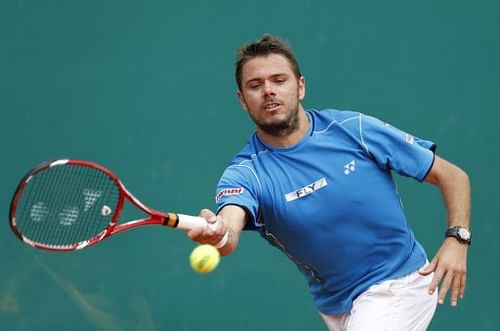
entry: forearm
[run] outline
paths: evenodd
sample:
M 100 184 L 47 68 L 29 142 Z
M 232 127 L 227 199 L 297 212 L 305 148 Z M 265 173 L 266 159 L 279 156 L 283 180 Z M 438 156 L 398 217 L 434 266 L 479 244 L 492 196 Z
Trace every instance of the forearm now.
M 468 239 L 456 237 L 456 238 L 447 237 L 434 257 L 426 268 L 419 272 L 425 276 L 434 273 L 432 281 L 429 287 L 429 293 L 431 294 L 439 287 L 438 301 L 440 304 L 444 303 L 446 295 L 450 290 L 450 301 L 452 306 L 456 306 L 458 299 L 463 298 L 465 291 L 467 267 L 467 254 L 470 241 L 463 241 Z M 442 194 L 448 216 L 448 229 L 457 226 L 470 228 L 470 212 L 471 208 L 470 193 L 470 185 L 468 176 L 463 170 L 437 156 L 428 175 L 425 180 L 433 184 L 438 187 Z
M 228 255 L 235 251 L 239 243 L 239 239 L 242 231 L 245 225 L 247 217 L 245 210 L 237 206 L 230 205 L 225 207 L 220 211 L 219 215 L 227 227 L 228 237 L 228 241 L 223 247 L 219 248 L 219 251 L 222 256 Z

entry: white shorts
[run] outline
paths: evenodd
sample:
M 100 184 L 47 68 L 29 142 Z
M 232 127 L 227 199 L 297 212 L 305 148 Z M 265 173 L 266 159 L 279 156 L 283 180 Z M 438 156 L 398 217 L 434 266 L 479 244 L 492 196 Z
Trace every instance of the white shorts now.
M 434 275 L 422 276 L 417 271 L 410 274 L 394 280 L 388 280 L 372 286 L 353 301 L 353 309 L 347 313 L 336 315 L 327 315 L 320 313 L 330 331 L 370 331 L 374 330 L 381 331 L 415 331 L 426 330 L 434 314 L 437 303 L 437 289 L 431 296 L 428 292 L 428 288 Z

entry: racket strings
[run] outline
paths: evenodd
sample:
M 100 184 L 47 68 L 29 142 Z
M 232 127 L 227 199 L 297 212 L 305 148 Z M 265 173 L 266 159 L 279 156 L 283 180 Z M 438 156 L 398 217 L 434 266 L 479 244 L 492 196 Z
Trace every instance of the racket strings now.
M 25 223 L 29 227 L 25 230 L 31 230 L 33 233 L 33 238 L 41 238 L 40 242 L 47 242 L 46 235 L 43 231 L 43 227 L 37 226 L 39 223 L 46 222 L 46 219 L 51 216 L 49 206 L 55 205 L 53 199 L 58 198 L 53 196 L 48 196 L 44 199 L 40 199 L 44 193 L 42 191 L 43 185 L 28 185 L 32 192 L 30 196 L 36 197 L 30 208 L 23 209 L 24 212 L 30 214 L 25 216 L 20 219 L 26 219 L 27 216 L 31 219 L 31 223 Z M 56 183 L 50 179 L 45 180 L 46 190 L 53 191 L 53 187 Z M 50 231 L 54 231 L 52 226 L 52 222 L 48 223 L 44 223 L 49 226 L 47 233 Z M 46 172 L 39 174 L 44 176 L 51 177 L 52 172 Z M 33 180 L 38 177 L 34 177 L 30 180 Z
M 43 222 L 49 217 L 50 211 L 48 206 L 51 205 L 51 201 L 43 201 L 39 199 L 35 199 L 32 204 L 30 208 L 23 208 L 17 209 L 21 211 L 20 217 L 17 217 L 18 224 L 24 224 L 23 219 L 31 219 L 32 224 L 26 223 L 29 228 L 25 229 L 33 233 L 33 237 L 39 237 L 44 234 L 41 234 L 38 227 L 34 226 L 34 224 Z M 41 185 L 32 185 L 34 176 L 30 180 L 29 185 L 25 189 L 25 193 L 22 198 L 25 198 L 33 196 L 33 197 L 37 197 L 41 195 Z M 46 185 L 51 186 L 52 183 L 49 180 Z
M 26 186 L 17 209 L 16 223 L 19 230 L 24 236 L 30 240 L 44 245 L 60 247 L 75 245 L 95 237 L 104 231 L 110 223 L 115 212 L 119 199 L 119 189 L 114 180 L 105 173 L 95 168 L 77 165 L 68 164 L 54 166 L 43 170 L 33 176 Z
M 53 223 L 46 220 L 51 217 L 51 213 L 50 206 L 54 206 L 54 199 L 59 197 L 49 195 L 44 196 L 43 189 L 47 192 L 52 192 L 56 183 L 52 178 L 53 171 L 43 171 L 30 179 L 30 181 L 25 190 L 22 201 L 21 208 L 17 207 L 21 212 L 17 219 L 18 226 L 22 232 L 26 234 L 31 238 L 38 242 L 45 243 L 49 242 L 46 237 L 48 233 L 54 233 L 54 238 L 58 238 L 58 234 L 54 230 Z M 63 174 L 60 179 L 64 181 Z M 58 243 L 53 241 L 54 246 Z M 44 185 L 39 185 L 43 181 Z M 44 224 L 44 226 L 39 226 L 39 224 Z
M 37 187 L 38 191 L 36 196 L 40 198 L 39 204 L 43 204 L 46 208 L 52 212 L 50 215 L 54 221 L 54 213 L 58 213 L 50 206 L 54 206 L 58 203 L 66 204 L 64 197 L 53 194 L 48 195 L 44 192 L 54 192 L 58 190 L 58 183 L 64 183 L 68 181 L 69 171 L 43 171 L 45 172 L 38 174 L 46 177 Z M 58 239 L 63 238 L 62 234 L 63 228 L 57 226 L 57 222 L 53 221 L 48 222 L 44 219 L 41 219 L 37 224 L 31 223 L 31 226 L 38 225 L 33 228 L 34 234 L 33 238 L 41 238 L 38 241 L 42 243 L 50 243 L 56 246 L 63 245 L 63 243 Z M 48 186 L 45 189 L 42 184 L 42 183 Z M 35 178 L 41 180 L 43 178 L 34 177 Z M 58 174 L 61 178 L 56 178 Z M 43 224 L 47 226 L 38 226 Z

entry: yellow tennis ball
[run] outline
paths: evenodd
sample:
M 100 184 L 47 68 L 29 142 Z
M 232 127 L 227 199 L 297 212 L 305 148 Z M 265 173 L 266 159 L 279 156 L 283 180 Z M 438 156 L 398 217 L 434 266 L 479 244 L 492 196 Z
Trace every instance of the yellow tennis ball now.
M 213 246 L 208 244 L 200 245 L 193 250 L 190 256 L 190 262 L 191 266 L 196 272 L 201 273 L 208 273 L 212 271 L 216 268 L 220 261 L 220 255 L 218 250 Z

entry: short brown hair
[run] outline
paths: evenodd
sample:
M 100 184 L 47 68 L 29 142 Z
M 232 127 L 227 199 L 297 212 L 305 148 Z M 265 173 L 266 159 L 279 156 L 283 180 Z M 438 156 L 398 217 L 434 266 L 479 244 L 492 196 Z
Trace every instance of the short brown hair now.
M 242 69 L 245 63 L 254 58 L 261 56 L 266 56 L 272 54 L 277 54 L 282 55 L 287 58 L 291 66 L 293 72 L 297 79 L 298 79 L 302 76 L 300 70 L 297 60 L 290 46 L 286 42 L 279 38 L 265 33 L 262 38 L 252 43 L 245 44 L 238 49 L 235 74 L 238 87 L 241 91 L 242 79 Z

